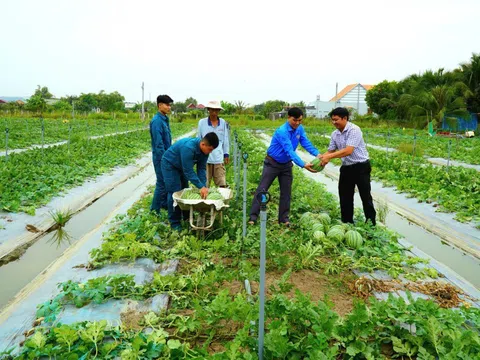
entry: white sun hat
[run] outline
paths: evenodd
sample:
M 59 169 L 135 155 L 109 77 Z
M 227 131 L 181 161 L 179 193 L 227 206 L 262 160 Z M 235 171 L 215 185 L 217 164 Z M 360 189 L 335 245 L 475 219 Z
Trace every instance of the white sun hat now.
M 220 101 L 214 100 L 213 101 L 209 101 L 205 107 L 208 109 L 208 108 L 224 110 L 221 106 Z

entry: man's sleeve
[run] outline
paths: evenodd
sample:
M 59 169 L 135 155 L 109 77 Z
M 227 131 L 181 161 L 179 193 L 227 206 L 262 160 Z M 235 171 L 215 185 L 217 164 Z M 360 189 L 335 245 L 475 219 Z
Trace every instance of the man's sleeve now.
M 182 163 L 182 168 L 184 175 L 187 179 L 190 182 L 199 189 L 205 186 L 206 180 L 204 184 L 199 178 L 195 172 L 193 168 L 194 164 L 193 162 L 194 152 L 191 148 L 187 147 L 180 150 L 180 155 Z
M 305 150 L 309 152 L 312 156 L 317 156 L 319 153 L 318 149 L 315 148 L 308 138 L 306 134 L 304 129 L 302 128 L 300 136 L 300 143 Z
M 337 150 L 337 147 L 335 143 L 333 134 L 332 134 L 330 139 L 330 143 L 327 150 L 329 151 L 333 151 Z
M 200 139 L 203 137 L 202 134 L 202 120 L 200 120 L 198 124 L 197 131 L 197 138 L 201 138 Z
M 224 158 L 229 157 L 230 145 L 229 140 L 230 142 L 229 135 L 229 129 L 228 124 L 225 120 L 224 133 L 224 137 L 223 148 Z
M 161 159 L 166 149 L 165 150 L 165 145 L 163 139 L 163 129 L 161 125 L 160 121 L 153 121 L 152 124 L 153 152 L 155 155 L 157 159 Z
M 355 148 L 359 146 L 363 136 L 362 131 L 358 128 L 354 128 L 349 130 L 346 140 L 346 146 L 351 146 Z
M 285 133 L 281 131 L 277 131 L 277 135 L 279 143 L 280 143 L 284 150 L 289 156 L 292 161 L 297 165 L 303 168 L 305 164 L 305 162 L 296 154 L 290 141 L 290 140 Z

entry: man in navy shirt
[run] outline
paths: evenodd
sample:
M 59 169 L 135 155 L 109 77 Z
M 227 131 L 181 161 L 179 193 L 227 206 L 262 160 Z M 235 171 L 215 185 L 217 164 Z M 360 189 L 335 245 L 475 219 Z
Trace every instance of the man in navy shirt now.
M 306 163 L 294 152 L 299 144 L 313 156 L 320 157 L 319 152 L 310 142 L 301 123 L 303 119 L 303 111 L 299 108 L 295 107 L 288 110 L 288 118 L 287 122 L 276 130 L 271 141 L 264 163 L 261 179 L 254 196 L 251 207 L 249 224 L 254 224 L 257 220 L 260 210 L 260 206 L 255 196 L 261 191 L 267 191 L 275 179 L 278 177 L 280 188 L 280 199 L 278 221 L 288 226 L 290 224 L 289 217 L 291 197 L 291 190 L 293 178 L 292 169 L 293 166 L 292 161 L 301 168 L 304 168 L 311 172 L 316 172 L 312 167 L 312 163 Z
M 161 169 L 161 163 L 163 155 L 167 149 L 171 146 L 172 141 L 168 115 L 171 111 L 171 105 L 174 101 L 167 95 L 159 95 L 157 98 L 157 102 L 158 112 L 153 117 L 150 123 L 150 129 L 152 153 L 152 158 L 156 176 L 156 185 L 150 210 L 159 213 L 161 208 L 167 209 L 167 195 Z
M 173 203 L 173 193 L 188 187 L 188 182 L 192 183 L 196 188 L 200 189 L 200 195 L 204 200 L 208 194 L 208 189 L 206 186 L 206 166 L 209 154 L 218 147 L 219 143 L 218 136 L 212 132 L 205 135 L 202 139 L 196 138 L 187 138 L 179 140 L 166 151 L 163 157 L 161 167 L 167 193 L 168 217 L 171 227 L 175 230 L 180 231 L 182 213 L 178 206 L 174 208 Z M 194 168 L 195 164 L 197 169 L 196 174 Z

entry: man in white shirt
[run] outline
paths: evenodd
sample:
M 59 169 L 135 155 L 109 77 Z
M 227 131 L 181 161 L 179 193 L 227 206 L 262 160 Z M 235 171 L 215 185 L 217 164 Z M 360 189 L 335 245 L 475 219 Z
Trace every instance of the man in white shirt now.
M 214 184 L 218 187 L 226 187 L 226 172 L 225 165 L 229 163 L 229 127 L 226 121 L 218 116 L 220 112 L 223 109 L 219 101 L 210 101 L 206 106 L 209 113 L 209 116 L 200 120 L 198 124 L 197 138 L 203 138 L 208 133 L 213 132 L 217 134 L 219 141 L 219 145 L 209 156 L 207 163 L 207 187 L 209 187 L 211 179 L 213 178 Z
M 362 202 L 365 218 L 374 225 L 376 224 L 376 214 L 371 193 L 371 166 L 368 153 L 361 129 L 356 125 L 349 121 L 349 113 L 347 109 L 343 107 L 338 107 L 331 111 L 330 116 L 333 124 L 337 129 L 332 133 L 328 151 L 320 156 L 323 165 L 326 165 L 332 158 L 341 158 L 342 164 L 340 169 L 339 186 L 339 193 L 342 223 L 353 223 L 354 207 L 354 190 L 357 185 Z

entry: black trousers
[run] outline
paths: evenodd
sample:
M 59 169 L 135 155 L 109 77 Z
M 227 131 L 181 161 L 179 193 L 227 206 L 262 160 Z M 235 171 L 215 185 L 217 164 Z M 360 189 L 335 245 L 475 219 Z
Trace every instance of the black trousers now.
M 293 166 L 292 162 L 281 164 L 270 158 L 265 159 L 260 183 L 257 188 L 253 199 L 250 214 L 250 220 L 256 221 L 260 212 L 260 204 L 256 199 L 256 195 L 263 190 L 267 191 L 275 179 L 278 177 L 280 188 L 280 199 L 278 221 L 281 223 L 289 222 L 289 217 L 291 197 L 291 193 L 293 178 L 292 168 Z
M 362 201 L 365 218 L 371 221 L 374 226 L 376 223 L 376 212 L 374 208 L 373 201 L 371 194 L 371 186 L 370 182 L 371 166 L 369 161 L 347 166 L 341 166 L 340 170 L 339 187 L 338 185 L 339 192 L 342 222 L 347 223 L 353 223 L 354 207 L 354 191 L 356 185 L 357 187 Z

